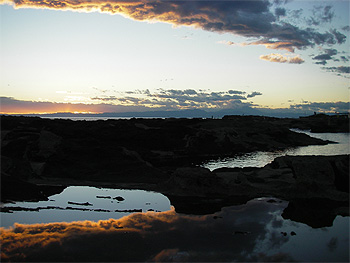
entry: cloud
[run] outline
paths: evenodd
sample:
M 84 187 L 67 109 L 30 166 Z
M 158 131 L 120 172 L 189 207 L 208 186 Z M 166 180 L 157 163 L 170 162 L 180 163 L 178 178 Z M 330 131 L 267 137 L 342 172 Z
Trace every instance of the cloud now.
M 138 105 L 132 106 L 128 106 L 108 104 L 102 103 L 98 104 L 66 103 L 45 102 L 39 101 L 30 101 L 18 100 L 11 97 L 0 97 L 0 114 L 20 114 L 43 113 L 70 112 L 96 113 L 109 112 L 116 112 L 139 111 L 145 111 L 150 110 L 143 106 Z
M 1 259 L 4 261 L 21 262 L 25 261 L 38 262 L 66 261 L 71 262 L 127 262 L 131 261 L 136 262 L 163 261 L 161 262 L 177 261 L 198 262 L 209 261 L 222 262 L 235 260 L 241 262 L 246 262 L 250 259 L 259 257 L 262 246 L 270 246 L 270 241 L 267 237 L 271 235 L 274 230 L 265 226 L 273 222 L 287 205 L 286 202 L 275 204 L 254 200 L 244 205 L 223 208 L 216 215 L 219 219 L 213 219 L 214 214 L 201 216 L 177 214 L 173 208 L 169 211 L 154 213 L 156 212 L 137 213 L 118 219 L 101 220 L 97 222 L 91 221 L 62 222 L 56 223 L 26 225 L 22 224 L 16 224 L 10 229 L 0 228 L 1 250 Z M 277 249 L 289 240 L 279 234 L 275 241 Z M 249 231 L 248 235 L 234 234 L 235 231 Z
M 303 9 L 299 9 L 297 10 L 290 10 L 289 12 L 291 17 L 297 19 L 299 19 L 301 16 L 303 12 Z
M 207 90 L 200 90 L 198 91 L 191 89 L 180 90 L 172 89 L 167 90 L 163 89 L 159 89 L 154 92 L 147 90 L 137 90 L 133 91 L 119 92 L 120 96 L 108 95 L 103 94 L 99 96 L 94 96 L 90 98 L 84 98 L 89 103 L 60 103 L 36 101 L 27 101 L 19 100 L 9 97 L 0 97 L 0 114 L 20 114 L 43 113 L 69 112 L 90 113 L 115 112 L 136 112 L 156 110 L 175 110 L 192 109 L 215 110 L 241 107 L 243 106 L 252 107 L 252 102 L 244 102 L 253 95 L 246 95 L 246 92 L 237 90 L 222 91 L 218 92 Z M 253 92 L 254 96 L 262 94 L 258 92 Z
M 349 55 L 348 57 L 344 56 L 342 56 L 340 57 L 343 62 L 348 62 L 349 60 Z
M 223 40 L 224 41 L 218 41 L 218 43 L 228 45 L 235 45 L 237 44 L 231 41 L 227 41 Z
M 318 55 L 312 58 L 315 60 L 329 60 L 333 58 L 329 55 L 327 54 L 320 54 L 322 55 Z
M 247 1 L 160 1 L 156 0 L 144 1 L 108 0 L 64 0 L 58 1 L 44 0 L 40 1 L 34 0 L 11 0 L 5 2 L 13 4 L 17 8 L 46 8 L 60 10 L 70 10 L 91 12 L 96 11 L 105 12 L 122 15 L 138 21 L 156 21 L 169 23 L 178 26 L 191 26 L 205 30 L 226 33 L 230 33 L 245 37 L 259 39 L 249 45 L 264 45 L 269 48 L 280 49 L 291 51 L 295 49 L 303 49 L 323 44 L 332 45 L 338 43 L 344 43 L 346 36 L 335 29 L 321 33 L 312 28 L 307 28 L 303 29 L 285 22 L 279 22 L 277 18 L 287 12 L 281 7 L 277 7 L 273 13 L 271 2 L 267 0 Z M 331 6 L 324 7 L 315 9 L 313 24 L 323 22 L 330 22 L 334 15 Z M 287 3 L 287 1 L 273 1 L 276 6 Z
M 281 5 L 286 4 L 292 1 L 293 0 L 273 0 L 273 3 L 278 6 Z
M 327 61 L 325 60 L 321 61 L 319 61 L 314 64 L 317 64 L 322 65 L 326 65 L 327 63 Z
M 340 66 L 336 67 L 324 67 L 324 69 L 328 71 L 333 72 L 344 74 L 349 74 L 350 72 L 350 67 L 348 66 Z
M 317 26 L 324 23 L 330 23 L 333 19 L 335 15 L 332 9 L 332 6 L 329 5 L 325 6 L 315 6 L 312 11 L 314 15 L 307 20 L 308 24 L 313 26 Z
M 331 56 L 339 54 L 337 53 L 339 52 L 335 49 L 325 49 L 326 54 L 330 55 Z
M 317 55 L 312 58 L 314 60 L 320 60 L 315 63 L 316 64 L 326 65 L 328 60 L 332 60 L 336 62 L 337 62 L 341 61 L 337 58 L 334 58 L 334 56 L 338 54 L 338 51 L 335 49 L 324 49 L 324 51 L 325 53 Z M 341 58 L 343 62 L 347 62 L 345 56 L 341 56 Z
M 350 26 L 348 25 L 343 27 L 342 26 L 342 30 L 349 32 L 350 30 Z
M 304 63 L 304 60 L 298 56 L 291 57 L 280 55 L 282 54 L 271 53 L 273 54 L 266 55 L 262 55 L 261 54 L 260 59 L 272 62 L 284 63 L 295 64 L 300 64 Z
M 242 95 L 246 93 L 247 92 L 235 90 L 228 90 L 228 93 L 231 94 L 241 94 Z
M 337 41 L 338 44 L 343 44 L 346 40 L 346 36 L 335 29 L 333 29 L 329 31 L 334 35 L 334 36 Z
M 281 7 L 275 9 L 275 13 L 276 17 L 280 18 L 278 17 L 282 16 L 285 16 L 286 14 L 286 9 L 284 8 L 279 8 Z
M 327 113 L 344 113 L 349 112 L 350 107 L 350 103 L 348 102 L 309 102 L 305 102 L 300 104 L 295 104 L 290 106 L 291 109 L 296 109 L 306 111 L 318 112 Z
M 295 48 L 292 42 L 288 41 L 272 41 L 268 40 L 264 39 L 266 40 L 261 40 L 253 42 L 247 43 L 248 42 L 238 44 L 243 46 L 256 45 L 262 45 L 269 49 L 274 49 L 285 50 L 290 52 L 294 52 Z
M 197 91 L 192 89 L 179 90 L 173 89 L 159 89 L 154 92 L 150 92 L 147 88 L 147 90 L 143 90 L 129 91 L 125 92 L 128 96 L 123 97 L 107 96 L 93 97 L 92 100 L 111 101 L 125 105 L 144 105 L 145 107 L 149 107 L 167 109 L 224 109 L 230 107 L 236 107 L 239 105 L 244 105 L 251 106 L 251 104 L 247 102 L 242 102 L 254 96 L 246 95 L 246 92 L 237 90 L 230 90 L 222 92 L 223 91 L 218 92 L 207 90 L 201 90 Z M 255 92 L 254 95 L 262 95 L 258 92 Z
M 247 95 L 247 98 L 252 98 L 256 96 L 262 95 L 262 93 L 258 92 L 252 92 L 251 94 Z

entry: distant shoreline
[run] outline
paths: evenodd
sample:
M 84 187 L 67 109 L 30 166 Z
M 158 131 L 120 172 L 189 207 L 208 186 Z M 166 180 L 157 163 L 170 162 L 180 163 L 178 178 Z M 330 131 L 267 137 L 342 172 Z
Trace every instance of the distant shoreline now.
M 38 114 L 34 113 L 28 114 L 0 114 L 6 116 L 20 116 L 31 117 L 54 118 L 65 118 L 69 119 L 74 118 L 99 118 L 103 119 L 108 118 L 211 118 L 220 119 L 226 116 L 255 116 L 277 118 L 302 118 L 312 116 L 316 114 L 310 111 L 306 112 L 285 112 L 276 110 L 272 112 L 246 112 L 231 110 L 225 110 L 212 112 L 208 112 L 203 110 L 195 109 L 197 110 L 185 110 L 163 111 L 155 111 L 133 112 L 116 112 L 94 113 L 78 113 L 64 112 L 50 113 Z M 349 116 L 349 113 L 329 113 L 325 114 L 321 113 L 317 113 L 316 115 L 339 116 Z

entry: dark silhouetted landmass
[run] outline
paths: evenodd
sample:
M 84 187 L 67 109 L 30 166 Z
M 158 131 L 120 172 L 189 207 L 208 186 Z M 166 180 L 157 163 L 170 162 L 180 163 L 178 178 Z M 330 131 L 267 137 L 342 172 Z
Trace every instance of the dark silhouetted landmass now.
M 326 213 L 332 218 L 339 214 L 348 215 L 349 169 L 349 156 L 312 157 L 308 156 L 282 157 L 276 159 L 273 163 L 262 168 L 227 168 L 211 171 L 196 166 L 206 160 L 232 156 L 236 154 L 258 151 L 270 151 L 281 150 L 291 147 L 311 145 L 323 145 L 329 143 L 302 133 L 292 132 L 290 128 L 335 130 L 331 127 L 339 127 L 348 121 L 347 117 L 315 115 L 307 118 L 293 119 L 284 119 L 253 116 L 227 116 L 222 119 L 183 118 L 153 119 L 130 119 L 87 121 L 76 121 L 61 119 L 45 119 L 36 117 L 1 116 L 1 201 L 18 200 L 47 200 L 48 196 L 61 191 L 68 185 L 96 185 L 120 188 L 134 188 L 157 191 L 167 195 L 178 212 L 200 214 L 212 213 L 219 210 L 224 206 L 244 203 L 255 197 L 272 196 L 290 201 L 291 206 L 285 213 L 285 218 L 293 218 L 314 225 L 308 214 L 302 215 L 307 206 L 300 205 L 301 200 L 309 200 L 308 204 L 317 204 L 327 199 Z
M 236 109 L 226 109 L 214 111 L 207 111 L 199 109 L 175 110 L 172 111 L 168 110 L 133 112 L 116 112 L 94 113 L 76 113 L 62 112 L 47 114 L 27 114 L 24 116 L 33 117 L 65 118 L 79 117 L 82 118 L 134 118 L 192 118 L 222 118 L 227 115 L 244 116 L 256 116 L 282 118 L 290 118 L 297 119 L 303 117 L 307 117 L 315 113 L 310 110 L 305 111 L 288 109 L 277 109 L 261 108 L 243 107 Z M 349 113 L 334 113 L 326 116 L 341 116 L 348 117 Z M 324 114 L 316 114 L 319 115 L 326 115 Z

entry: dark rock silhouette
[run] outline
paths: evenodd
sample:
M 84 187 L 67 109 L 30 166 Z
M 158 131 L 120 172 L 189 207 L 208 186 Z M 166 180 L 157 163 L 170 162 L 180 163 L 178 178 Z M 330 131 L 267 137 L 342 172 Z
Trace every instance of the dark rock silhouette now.
M 198 167 L 190 168 L 180 168 L 174 171 L 171 178 L 167 181 L 160 184 L 158 190 L 167 195 L 178 213 L 205 214 L 212 213 L 224 206 L 242 204 L 254 198 L 265 196 L 271 196 L 290 201 L 289 206 L 285 209 L 283 217 L 307 224 L 314 227 L 330 226 L 337 215 L 349 216 L 349 183 L 347 189 L 339 188 L 336 183 L 341 178 L 349 177 L 349 154 L 340 156 L 286 156 L 277 158 L 270 164 L 262 168 L 221 168 L 211 172 L 207 169 Z M 345 169 L 339 169 L 335 167 L 342 167 Z
M 55 185 L 37 185 L 23 180 L 15 177 L 2 174 L 1 177 L 1 202 L 18 201 L 47 201 L 49 196 L 61 193 L 65 188 L 65 186 Z
M 111 199 L 111 196 L 96 196 L 96 198 L 105 199 Z
M 282 217 L 286 219 L 291 219 L 292 221 L 304 223 L 314 228 L 329 227 L 333 225 L 334 218 L 338 215 L 349 216 L 349 202 L 347 201 L 340 202 L 323 198 L 312 198 L 308 199 L 294 199 L 290 201 L 287 208 L 283 212 Z
M 119 196 L 112 198 L 118 201 L 124 201 L 125 199 L 123 197 Z
M 156 183 L 160 180 L 166 179 L 168 167 L 171 171 L 177 167 L 188 166 L 205 160 L 260 150 L 270 150 L 283 149 L 290 147 L 314 144 L 326 144 L 327 142 L 298 133 L 290 131 L 284 120 L 273 118 L 242 116 L 231 119 L 143 119 L 92 121 L 53 120 L 30 117 L 1 116 L 2 137 L 1 150 L 2 163 L 1 170 L 6 174 L 27 180 L 33 178 L 65 178 L 82 180 L 135 183 Z
M 78 205 L 83 206 L 91 206 L 94 205 L 88 202 L 76 202 L 68 201 L 68 204 Z
M 256 197 L 269 196 L 289 200 L 291 205 L 284 213 L 285 217 L 305 222 L 313 226 L 318 227 L 304 210 L 309 208 L 308 203 L 299 200 L 309 200 L 311 205 L 319 208 L 318 200 L 327 200 L 327 207 L 315 209 L 331 215 L 327 225 L 336 214 L 348 215 L 349 199 L 349 156 L 288 156 L 276 158 L 274 162 L 262 168 L 222 168 L 211 172 L 207 169 L 195 166 L 205 160 L 229 156 L 240 153 L 279 150 L 290 147 L 330 143 L 291 131 L 291 127 L 297 128 L 318 127 L 326 120 L 331 126 L 343 117 L 328 117 L 316 115 L 308 118 L 294 119 L 282 119 L 252 116 L 227 116 L 222 119 L 142 119 L 95 121 L 86 121 L 56 120 L 26 117 L 1 116 L 1 200 L 46 200 L 49 195 L 62 191 L 65 185 L 109 185 L 113 187 L 145 189 L 158 191 L 165 194 L 179 213 L 206 214 L 218 211 L 224 206 L 242 204 Z

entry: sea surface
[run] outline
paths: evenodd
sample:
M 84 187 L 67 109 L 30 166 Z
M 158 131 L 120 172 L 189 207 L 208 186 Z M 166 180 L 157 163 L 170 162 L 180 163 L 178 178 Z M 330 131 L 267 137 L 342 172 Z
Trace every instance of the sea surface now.
M 107 231 L 96 232 L 104 239 L 107 232 L 109 238 L 118 240 L 121 232 L 117 231 L 120 225 L 127 224 L 129 230 L 140 234 L 144 243 L 150 245 L 153 251 L 159 251 L 144 260 L 175 261 L 288 261 L 349 262 L 349 217 L 337 216 L 330 227 L 312 228 L 306 224 L 282 218 L 283 211 L 288 205 L 287 201 L 269 197 L 256 198 L 243 205 L 226 207 L 214 214 L 206 215 L 186 215 L 177 213 L 167 197 L 159 193 L 140 190 L 111 189 L 82 186 L 69 186 L 61 193 L 49 197 L 49 201 L 31 202 L 21 202 L 1 204 L 2 207 L 40 208 L 36 211 L 15 211 L 11 213 L 0 213 L 2 231 L 25 231 L 27 227 L 29 232 L 42 233 L 48 231 L 54 231 L 51 224 L 55 222 L 54 229 L 75 229 L 72 233 L 67 230 L 64 239 L 52 241 L 61 244 L 62 250 L 71 237 L 76 243 L 69 243 L 69 249 L 80 242 L 87 225 L 93 227 L 97 223 L 96 229 L 100 229 L 102 224 Z M 279 156 L 288 155 L 334 155 L 350 153 L 348 133 L 313 133 L 297 130 L 321 139 L 333 141 L 337 143 L 320 146 L 297 147 L 283 151 L 250 153 L 229 158 L 210 161 L 201 165 L 211 170 L 222 167 L 262 167 Z M 126 254 L 127 259 L 135 257 L 141 252 L 141 246 L 135 247 L 132 254 Z M 136 239 L 133 244 L 132 237 L 129 241 L 132 248 L 140 240 Z M 19 240 L 14 246 L 22 244 Z M 129 253 L 127 250 L 117 253 Z M 22 247 L 23 251 L 29 247 Z

